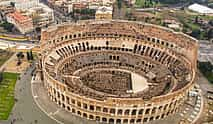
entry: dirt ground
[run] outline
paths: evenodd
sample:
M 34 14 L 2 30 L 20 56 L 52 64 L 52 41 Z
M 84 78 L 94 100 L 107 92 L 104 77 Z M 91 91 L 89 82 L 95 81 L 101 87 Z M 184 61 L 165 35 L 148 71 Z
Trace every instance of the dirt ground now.
M 17 66 L 17 64 L 18 60 L 16 56 L 12 58 L 12 60 L 7 64 L 5 68 L 5 72 L 22 73 L 20 72 L 23 72 L 25 69 L 26 71 L 26 69 L 30 64 L 31 63 L 27 60 L 26 55 L 26 53 L 23 59 L 21 59 L 21 64 Z

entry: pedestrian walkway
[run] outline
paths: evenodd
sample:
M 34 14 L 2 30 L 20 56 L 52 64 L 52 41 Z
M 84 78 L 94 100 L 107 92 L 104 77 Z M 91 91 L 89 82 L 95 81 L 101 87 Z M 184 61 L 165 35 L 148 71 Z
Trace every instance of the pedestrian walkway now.
M 31 78 L 36 80 L 32 80 L 31 83 L 32 92 L 34 99 L 36 103 L 43 112 L 58 123 L 61 124 L 96 124 L 96 122 L 95 121 L 91 121 L 84 119 L 81 118 L 77 116 L 73 115 L 72 114 L 72 113 L 65 110 L 58 106 L 57 104 L 50 100 L 49 96 L 47 95 L 47 91 L 44 87 L 42 82 L 39 79 L 41 78 L 35 77 Z M 36 76 L 38 76 L 37 74 Z

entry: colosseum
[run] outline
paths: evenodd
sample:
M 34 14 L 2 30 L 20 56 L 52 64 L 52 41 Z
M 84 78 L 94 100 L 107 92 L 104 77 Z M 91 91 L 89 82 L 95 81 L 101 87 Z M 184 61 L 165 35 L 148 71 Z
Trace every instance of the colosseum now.
M 40 48 L 41 52 L 39 59 L 38 69 L 42 76 L 44 87 L 47 89 L 49 98 L 59 106 L 69 112 L 71 116 L 75 115 L 84 118 L 98 122 L 114 124 L 139 124 L 165 118 L 168 116 L 176 113 L 187 98 L 189 91 L 193 88 L 195 80 L 196 72 L 197 53 L 198 45 L 196 40 L 182 33 L 178 33 L 166 28 L 140 22 L 135 22 L 119 20 L 86 20 L 75 23 L 63 24 L 46 28 L 42 31 Z

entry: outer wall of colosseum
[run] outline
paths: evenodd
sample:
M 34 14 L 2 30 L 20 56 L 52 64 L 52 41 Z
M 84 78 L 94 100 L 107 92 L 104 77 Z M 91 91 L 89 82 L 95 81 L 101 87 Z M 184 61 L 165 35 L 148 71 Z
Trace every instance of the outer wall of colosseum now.
M 133 123 L 141 123 L 164 118 L 177 112 L 180 106 L 187 97 L 188 91 L 193 87 L 195 78 L 198 45 L 196 40 L 181 33 L 177 33 L 165 28 L 148 24 L 118 20 L 106 21 L 99 21 L 89 20 L 80 22 L 73 24 L 66 24 L 50 27 L 42 31 L 41 44 L 41 53 L 38 68 L 42 75 L 44 84 L 48 91 L 48 94 L 51 100 L 72 114 L 95 121 L 117 124 L 124 123 L 128 124 Z M 141 91 L 137 93 L 125 93 L 126 90 L 133 86 L 129 86 L 129 78 L 123 78 L 130 76 L 127 72 L 133 72 L 148 78 L 149 86 L 148 90 Z M 120 76 L 120 78 L 111 78 L 119 83 L 116 84 L 108 83 L 108 85 L 103 85 L 98 82 L 94 84 L 91 75 L 100 76 L 97 80 L 101 80 L 101 78 L 108 78 L 99 73 L 110 73 Z M 121 78 L 123 82 L 116 81 Z M 88 76 L 91 80 L 87 81 Z M 101 89 L 102 86 L 106 88 Z

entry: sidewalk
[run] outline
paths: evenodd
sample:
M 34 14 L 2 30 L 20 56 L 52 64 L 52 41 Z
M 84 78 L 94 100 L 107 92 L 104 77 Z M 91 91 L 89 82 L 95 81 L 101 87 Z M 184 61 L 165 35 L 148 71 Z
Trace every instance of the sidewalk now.
M 65 110 L 58 106 L 57 104 L 50 100 L 50 99 L 47 94 L 47 92 L 42 83 L 37 79 L 40 79 L 36 77 L 37 80 L 32 80 L 31 85 L 33 97 L 36 103 L 42 111 L 52 119 L 59 123 L 60 124 L 96 124 L 96 122 L 80 118 L 80 117 L 73 115 L 72 114 L 72 113 Z

